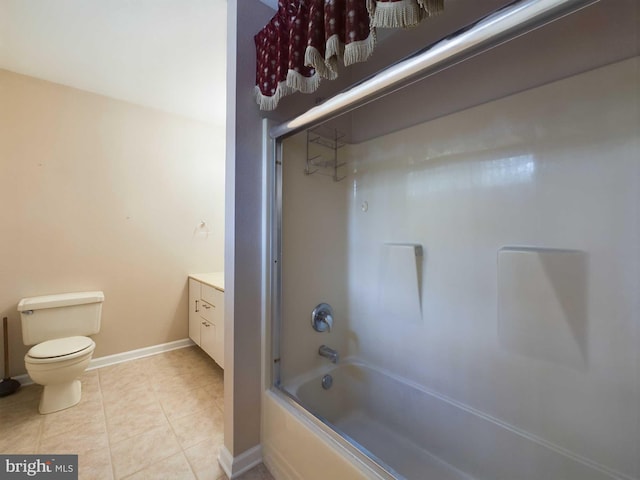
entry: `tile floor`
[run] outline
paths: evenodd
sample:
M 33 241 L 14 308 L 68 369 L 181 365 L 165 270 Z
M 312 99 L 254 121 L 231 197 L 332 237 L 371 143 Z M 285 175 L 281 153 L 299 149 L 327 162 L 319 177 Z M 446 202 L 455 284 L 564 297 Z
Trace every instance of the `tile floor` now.
M 73 408 L 42 416 L 37 411 L 41 387 L 37 385 L 24 386 L 15 394 L 0 399 L 0 452 L 8 454 L 79 454 L 79 480 L 145 480 L 228 480 L 217 461 L 218 448 L 223 444 L 223 371 L 200 349 L 194 346 L 87 372 L 82 377 L 82 401 Z M 244 480 L 274 480 L 263 464 L 240 477 Z

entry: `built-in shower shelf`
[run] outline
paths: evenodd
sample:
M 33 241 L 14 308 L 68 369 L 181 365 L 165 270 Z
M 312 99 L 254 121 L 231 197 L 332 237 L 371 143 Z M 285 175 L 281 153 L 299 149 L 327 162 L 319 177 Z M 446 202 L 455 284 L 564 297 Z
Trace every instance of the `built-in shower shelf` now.
M 336 129 L 317 127 L 319 128 L 307 130 L 306 157 L 305 175 L 311 175 L 315 174 L 332 177 L 334 181 L 339 181 L 346 178 L 346 173 L 344 166 L 348 163 L 339 161 L 338 150 L 345 146 L 346 142 L 343 141 L 345 134 Z

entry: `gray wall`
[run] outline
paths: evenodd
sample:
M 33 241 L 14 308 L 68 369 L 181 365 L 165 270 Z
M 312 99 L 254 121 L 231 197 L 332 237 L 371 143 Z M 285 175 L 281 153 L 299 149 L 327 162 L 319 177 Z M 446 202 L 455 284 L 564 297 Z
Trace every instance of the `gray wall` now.
M 261 157 L 261 117 L 252 95 L 255 78 L 255 49 L 252 36 L 273 16 L 273 10 L 256 0 L 230 0 L 228 6 L 228 78 L 226 178 L 225 257 L 225 324 L 232 327 L 226 329 L 225 340 L 227 347 L 225 354 L 225 446 L 232 455 L 236 456 L 260 443 L 261 305 L 260 301 L 261 261 L 261 196 L 262 180 Z

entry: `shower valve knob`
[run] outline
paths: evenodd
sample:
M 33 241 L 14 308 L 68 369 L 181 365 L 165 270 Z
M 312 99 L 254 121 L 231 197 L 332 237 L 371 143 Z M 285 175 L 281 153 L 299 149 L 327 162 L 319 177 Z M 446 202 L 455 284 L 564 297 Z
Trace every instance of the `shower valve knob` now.
M 333 325 L 333 312 L 332 308 L 329 304 L 325 303 L 321 303 L 316 306 L 312 312 L 311 317 L 311 322 L 312 326 L 316 331 L 321 332 L 330 332 Z

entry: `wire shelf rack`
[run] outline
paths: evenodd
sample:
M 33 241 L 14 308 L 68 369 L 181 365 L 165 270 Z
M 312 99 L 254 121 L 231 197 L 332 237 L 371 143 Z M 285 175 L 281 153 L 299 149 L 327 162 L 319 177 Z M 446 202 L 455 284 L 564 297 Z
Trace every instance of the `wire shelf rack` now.
M 307 130 L 306 155 L 305 175 L 312 175 L 317 174 L 332 177 L 334 181 L 338 182 L 346 178 L 346 161 L 339 161 L 338 151 L 347 144 L 344 140 L 345 134 L 336 129 L 318 127 L 318 128 Z

